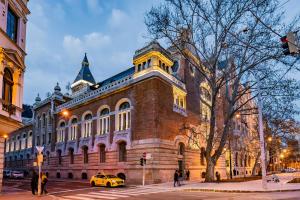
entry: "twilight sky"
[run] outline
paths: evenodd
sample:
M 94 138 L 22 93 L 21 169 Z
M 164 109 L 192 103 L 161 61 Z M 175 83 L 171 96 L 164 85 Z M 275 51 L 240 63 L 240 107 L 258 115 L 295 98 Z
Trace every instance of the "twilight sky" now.
M 38 92 L 43 100 L 48 92 L 52 93 L 56 82 L 59 82 L 64 94 L 66 91 L 65 87 L 68 82 L 73 82 L 81 66 L 81 62 L 86 51 L 90 64 L 90 68 L 96 81 L 98 82 L 132 66 L 132 59 L 134 51 L 144 46 L 150 39 L 144 24 L 144 15 L 153 5 L 157 5 L 161 0 L 29 0 L 29 8 L 31 12 L 27 26 L 27 49 L 25 81 L 24 103 L 32 104 Z M 300 14 L 300 5 L 299 0 L 291 0 L 283 7 L 289 10 L 288 18 L 291 18 L 297 14 Z M 280 0 L 284 3 L 287 0 Z

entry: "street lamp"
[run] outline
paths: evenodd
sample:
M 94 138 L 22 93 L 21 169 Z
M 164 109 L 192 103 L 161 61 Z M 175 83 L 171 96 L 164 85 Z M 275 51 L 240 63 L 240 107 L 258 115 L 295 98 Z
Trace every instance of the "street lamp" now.
M 63 109 L 62 114 L 64 117 L 68 117 L 69 115 L 69 114 L 68 110 L 64 110 Z
M 271 142 L 272 142 L 272 137 L 268 137 L 268 141 Z

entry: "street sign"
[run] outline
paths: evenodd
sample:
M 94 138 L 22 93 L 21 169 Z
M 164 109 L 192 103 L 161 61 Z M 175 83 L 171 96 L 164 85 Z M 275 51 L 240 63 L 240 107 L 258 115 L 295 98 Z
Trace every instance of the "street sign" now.
M 36 146 L 36 148 L 39 154 L 41 154 L 44 148 L 43 146 Z

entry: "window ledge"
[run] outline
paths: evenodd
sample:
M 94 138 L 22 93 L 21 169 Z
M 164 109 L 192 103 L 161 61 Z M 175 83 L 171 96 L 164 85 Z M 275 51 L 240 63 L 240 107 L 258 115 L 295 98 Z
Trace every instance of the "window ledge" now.
M 173 111 L 178 113 L 186 117 L 187 117 L 186 109 L 183 108 L 178 106 L 179 105 L 173 104 Z

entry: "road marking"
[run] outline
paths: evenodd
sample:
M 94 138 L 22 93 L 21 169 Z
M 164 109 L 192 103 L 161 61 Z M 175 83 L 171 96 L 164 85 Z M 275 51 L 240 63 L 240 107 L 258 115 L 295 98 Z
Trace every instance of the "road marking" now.
M 53 192 L 49 193 L 50 195 L 55 194 L 63 193 L 77 191 L 85 190 L 90 189 L 94 189 L 90 187 L 88 188 L 84 188 L 69 190 L 64 190 L 56 192 Z
M 78 196 L 65 196 L 62 198 L 74 199 L 87 200 L 93 200 L 90 198 L 81 197 L 77 195 Z
M 115 199 L 119 198 L 117 197 L 103 196 L 97 196 L 90 194 L 78 194 L 78 196 L 82 197 L 80 196 L 84 197 L 88 197 L 92 199 L 96 199 L 94 198 L 99 199 L 112 199 L 110 200 Z
M 104 191 L 106 192 L 91 192 L 87 194 L 98 195 L 108 195 L 114 197 L 129 197 L 129 196 L 118 194 L 119 193 Z

